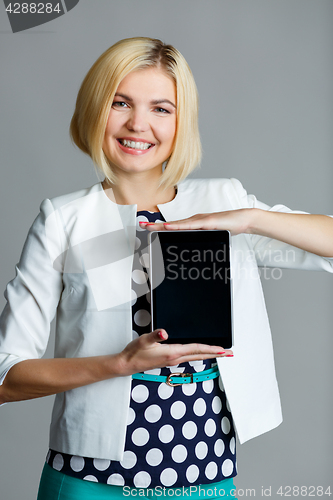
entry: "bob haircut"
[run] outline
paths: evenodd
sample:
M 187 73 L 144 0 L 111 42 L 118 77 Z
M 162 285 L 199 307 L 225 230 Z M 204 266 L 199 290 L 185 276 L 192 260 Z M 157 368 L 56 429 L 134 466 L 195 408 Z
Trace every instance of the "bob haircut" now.
M 113 45 L 102 54 L 90 69 L 83 81 L 77 97 L 76 105 L 70 126 L 70 135 L 73 142 L 85 153 L 91 157 L 95 165 L 100 168 L 109 182 L 116 184 L 117 178 L 102 148 L 108 117 L 116 91 L 121 81 L 131 72 L 148 68 L 161 68 L 174 82 L 176 87 L 177 101 L 177 124 L 173 150 L 167 161 L 167 166 L 161 175 L 160 186 L 167 188 L 175 185 L 187 177 L 190 172 L 194 170 L 201 160 L 201 145 L 198 127 L 198 95 L 196 85 L 191 71 L 184 57 L 173 46 L 164 44 L 161 40 L 142 37 L 135 37 L 122 40 Z

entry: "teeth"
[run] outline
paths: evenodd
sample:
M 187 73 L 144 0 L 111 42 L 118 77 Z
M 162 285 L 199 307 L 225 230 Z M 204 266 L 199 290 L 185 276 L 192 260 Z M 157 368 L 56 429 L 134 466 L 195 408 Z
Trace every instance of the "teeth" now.
M 122 142 L 120 143 L 126 147 L 127 147 L 140 150 L 145 150 L 152 146 L 152 144 L 151 143 L 141 142 L 137 142 L 124 139 L 119 141 Z

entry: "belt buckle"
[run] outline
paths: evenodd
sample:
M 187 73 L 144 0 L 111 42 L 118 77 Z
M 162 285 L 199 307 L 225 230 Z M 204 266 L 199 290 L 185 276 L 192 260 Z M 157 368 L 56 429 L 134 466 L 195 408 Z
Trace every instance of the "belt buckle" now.
M 193 374 L 183 373 L 172 373 L 168 375 L 167 378 L 166 384 L 172 387 L 183 385 L 182 383 L 177 383 L 171 382 L 171 377 L 181 377 L 183 378 L 190 377 L 192 381 L 187 383 L 193 383 Z

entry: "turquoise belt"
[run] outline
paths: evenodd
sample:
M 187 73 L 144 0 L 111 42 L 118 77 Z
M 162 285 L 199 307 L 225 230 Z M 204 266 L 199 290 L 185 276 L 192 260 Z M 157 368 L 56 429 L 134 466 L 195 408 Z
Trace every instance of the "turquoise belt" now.
M 183 384 L 201 382 L 217 378 L 219 374 L 218 366 L 217 365 L 212 368 L 200 372 L 192 373 L 172 373 L 167 376 L 154 375 L 142 373 L 137 373 L 132 375 L 132 378 L 138 380 L 143 380 L 159 382 L 163 382 L 172 387 L 181 385 Z

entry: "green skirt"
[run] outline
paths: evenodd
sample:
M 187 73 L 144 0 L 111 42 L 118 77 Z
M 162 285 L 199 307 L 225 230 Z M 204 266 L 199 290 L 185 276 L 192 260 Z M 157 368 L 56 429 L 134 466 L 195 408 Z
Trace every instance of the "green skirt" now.
M 135 488 L 110 485 L 98 483 L 71 477 L 56 470 L 47 464 L 45 464 L 41 478 L 37 500 L 119 500 L 139 498 L 151 498 L 164 500 L 173 497 L 180 499 L 188 498 L 192 500 L 207 499 L 216 499 L 231 498 L 235 499 L 236 490 L 232 478 L 224 480 L 220 482 L 206 485 L 172 488 L 159 487 L 153 488 Z

